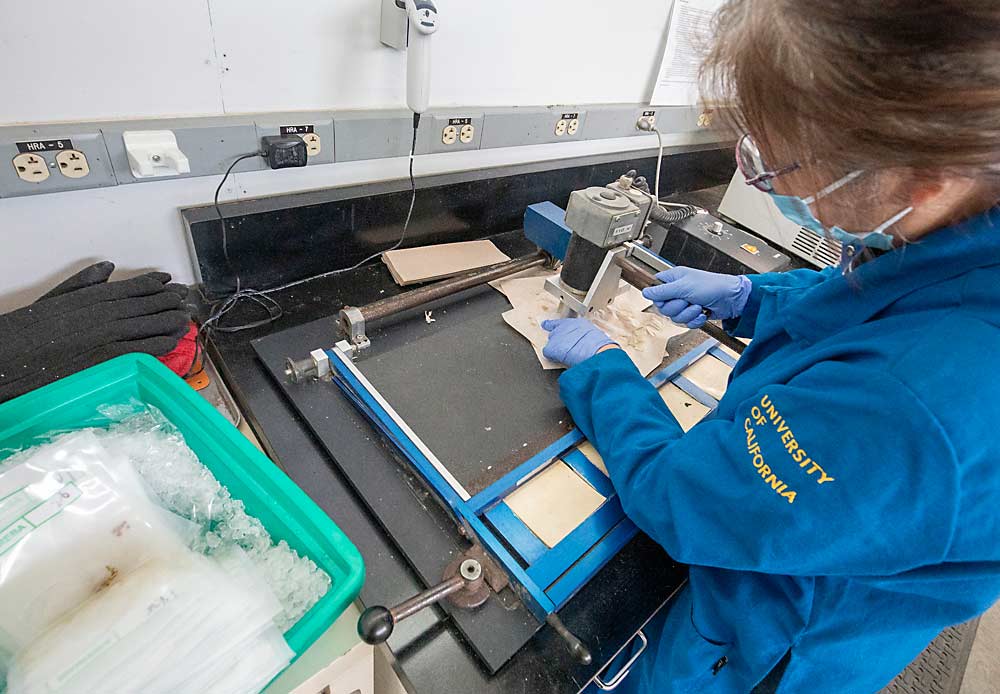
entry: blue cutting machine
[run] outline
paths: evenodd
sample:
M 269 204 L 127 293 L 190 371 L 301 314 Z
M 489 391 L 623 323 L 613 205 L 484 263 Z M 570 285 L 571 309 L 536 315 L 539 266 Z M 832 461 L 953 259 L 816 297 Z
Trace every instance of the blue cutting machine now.
M 291 380 L 328 376 L 405 459 L 448 508 L 475 549 L 458 564 L 452 577 L 394 608 L 376 607 L 367 609 L 359 623 L 359 633 L 370 643 L 385 641 L 398 621 L 447 596 L 456 606 L 473 608 L 484 601 L 492 591 L 509 584 L 532 613 L 558 630 L 580 662 L 590 662 L 589 650 L 558 620 L 557 613 L 639 530 L 626 516 L 609 478 L 580 448 L 585 439 L 579 429 L 572 430 L 477 493 L 471 496 L 363 373 L 356 362 L 370 343 L 364 324 L 384 314 L 373 306 L 343 309 L 340 322 L 347 338 L 330 348 L 313 351 L 308 359 L 287 364 Z M 612 283 L 616 289 L 622 277 L 637 284 L 636 264 L 645 268 L 646 275 L 671 265 L 641 244 L 641 231 L 649 221 L 650 203 L 643 207 L 632 202 L 641 194 L 620 195 L 620 182 L 605 189 L 593 188 L 578 192 L 595 200 L 596 210 L 585 210 L 589 216 L 575 226 L 589 225 L 600 232 L 587 241 L 567 225 L 567 212 L 549 201 L 529 206 L 524 215 L 524 233 L 542 252 L 486 269 L 474 276 L 449 280 L 395 297 L 396 307 L 409 307 L 537 265 L 567 260 L 584 242 L 599 249 L 584 248 L 591 271 L 580 291 L 554 280 L 555 288 L 546 287 L 560 298 L 563 312 L 584 315 L 594 304 L 612 300 L 615 290 L 604 291 Z M 545 545 L 505 503 L 512 493 L 558 460 L 564 462 L 607 500 L 590 516 L 552 548 Z M 716 359 L 732 367 L 736 359 L 721 347 L 717 339 L 707 338 L 678 359 L 665 363 L 648 378 L 656 388 L 670 382 L 711 410 L 718 402 L 682 375 L 686 368 L 700 358 Z M 616 202 L 610 213 L 601 204 Z M 619 200 L 609 200 L 609 189 Z

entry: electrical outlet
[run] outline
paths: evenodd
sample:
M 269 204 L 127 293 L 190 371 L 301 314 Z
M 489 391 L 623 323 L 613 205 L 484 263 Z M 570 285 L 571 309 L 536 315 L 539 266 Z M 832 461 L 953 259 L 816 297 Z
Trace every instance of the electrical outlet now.
M 50 177 L 47 161 L 40 155 L 33 153 L 22 153 L 13 158 L 13 165 L 18 177 L 22 180 L 31 183 L 40 183 Z
M 577 107 L 554 106 L 550 107 L 520 107 L 512 109 L 487 109 L 486 114 L 486 121 L 483 127 L 481 148 L 515 147 L 519 146 L 561 142 L 583 139 L 585 132 L 589 132 L 588 113 Z
M 481 113 L 458 114 L 443 112 L 429 112 L 423 115 L 419 128 L 416 152 L 420 154 L 452 152 L 478 149 L 483 122 Z
M 76 150 L 65 150 L 59 152 L 55 158 L 57 168 L 63 176 L 73 179 L 85 178 L 90 172 L 89 164 L 84 153 Z
M 566 135 L 573 136 L 578 132 L 580 125 L 580 114 L 576 112 L 561 113 L 561 117 L 556 126 L 556 135 L 561 136 Z
M 12 169 L 0 169 L 0 198 L 34 195 L 84 189 L 116 186 L 118 182 L 113 171 L 107 147 L 99 125 L 94 123 L 0 127 L 0 161 L 5 159 L 12 163 Z
M 588 108 L 586 121 L 582 123 L 588 139 L 597 139 L 627 137 L 647 137 L 651 132 L 651 126 L 658 129 L 664 134 L 692 133 L 698 130 L 696 123 L 698 111 L 689 107 L 658 107 L 626 105 L 601 105 Z
M 307 155 L 310 157 L 318 156 L 322 151 L 321 141 L 321 137 L 314 132 L 312 133 L 308 133 L 299 137 L 305 142 L 307 149 Z
M 315 112 L 292 112 L 255 117 L 255 126 L 259 142 L 264 137 L 297 135 L 305 142 L 307 149 L 307 165 L 325 164 L 334 162 L 335 136 L 332 117 L 329 113 Z
M 642 114 L 636 123 L 637 129 L 648 132 L 652 130 L 655 126 L 656 120 L 656 112 L 653 110 L 646 110 Z

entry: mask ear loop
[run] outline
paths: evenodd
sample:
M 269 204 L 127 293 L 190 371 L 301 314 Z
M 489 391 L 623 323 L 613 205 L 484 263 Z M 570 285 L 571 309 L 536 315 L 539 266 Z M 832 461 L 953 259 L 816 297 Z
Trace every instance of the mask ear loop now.
M 890 234 L 884 234 L 885 230 L 891 227 L 909 214 L 914 210 L 914 206 L 908 206 L 864 236 L 859 238 L 859 243 L 863 245 L 865 240 L 869 237 L 881 235 L 894 236 Z M 840 266 L 842 275 L 847 275 L 852 271 L 856 253 L 848 251 L 848 246 L 844 244 L 842 252 Z
M 872 231 L 871 234 L 880 234 L 895 224 L 913 211 L 914 207 L 912 206 L 908 206 Z
M 858 170 L 848 174 L 827 186 L 822 189 L 814 195 L 802 200 L 808 205 L 810 205 L 818 200 L 829 195 L 857 178 L 863 174 L 865 170 Z

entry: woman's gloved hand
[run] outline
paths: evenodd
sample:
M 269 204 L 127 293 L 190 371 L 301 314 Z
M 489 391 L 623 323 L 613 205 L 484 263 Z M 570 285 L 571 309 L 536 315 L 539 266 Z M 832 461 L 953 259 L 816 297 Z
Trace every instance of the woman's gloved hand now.
M 543 350 L 543 355 L 549 359 L 572 367 L 593 356 L 604 347 L 618 345 L 603 332 L 586 319 L 580 318 L 568 318 L 564 319 L 546 320 L 541 323 L 541 327 L 550 333 L 548 341 Z
M 70 277 L 31 305 L 0 316 L 0 403 L 85 368 L 123 354 L 138 352 L 161 356 L 172 351 L 189 329 L 189 315 L 183 304 L 186 288 L 181 285 L 171 284 L 169 274 L 153 272 L 116 283 L 107 281 L 115 266 L 107 261 L 94 265 Z
M 690 328 L 699 328 L 709 319 L 726 319 L 739 317 L 748 301 L 752 285 L 748 277 L 715 273 L 684 267 L 674 267 L 659 273 L 655 276 L 663 283 L 643 290 L 643 297 L 653 301 L 660 313 L 677 323 L 684 324 Z M 709 311 L 707 317 L 702 310 Z

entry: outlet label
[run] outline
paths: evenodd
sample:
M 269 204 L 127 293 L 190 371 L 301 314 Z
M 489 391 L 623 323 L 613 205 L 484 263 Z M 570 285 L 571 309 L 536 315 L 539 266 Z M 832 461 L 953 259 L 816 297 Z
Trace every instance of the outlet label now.
M 579 113 L 564 113 L 561 115 L 561 119 L 566 120 L 571 120 L 579 118 Z
M 280 126 L 280 136 L 296 135 L 300 135 L 314 133 L 314 125 L 291 125 L 287 126 Z
M 472 123 L 472 118 L 467 117 L 465 118 L 452 118 L 448 120 L 448 124 L 456 126 L 471 125 Z
M 656 113 L 655 110 L 647 110 L 642 112 L 642 116 L 643 118 L 654 117 Z
M 57 139 L 55 140 L 16 142 L 17 149 L 21 153 L 29 153 L 47 151 L 54 151 L 75 149 L 70 139 Z

